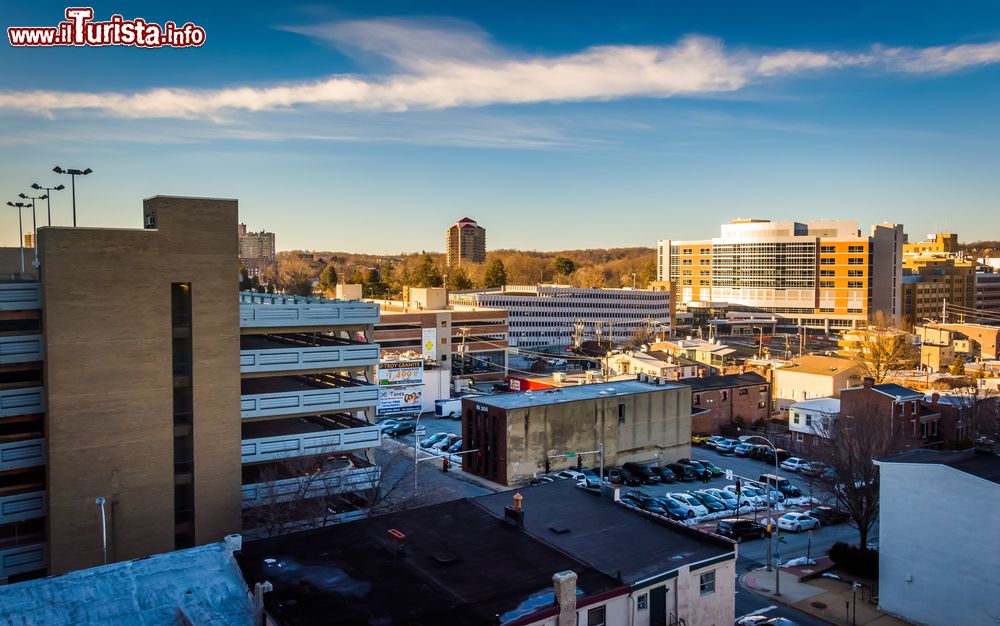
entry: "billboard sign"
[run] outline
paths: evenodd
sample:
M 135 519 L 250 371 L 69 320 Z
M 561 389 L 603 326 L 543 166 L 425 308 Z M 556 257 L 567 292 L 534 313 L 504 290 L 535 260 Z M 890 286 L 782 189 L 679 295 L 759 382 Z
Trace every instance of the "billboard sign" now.
M 432 361 L 437 361 L 437 344 L 436 339 L 437 329 L 432 327 L 433 328 L 423 328 L 421 334 L 422 338 L 421 343 L 423 355 L 428 359 Z
M 379 390 L 379 399 L 377 415 L 387 415 L 411 413 L 420 413 L 422 409 L 422 386 L 381 386 Z
M 423 378 L 424 364 L 422 360 L 407 360 L 405 361 L 383 361 L 379 363 L 377 377 L 379 385 L 422 384 Z

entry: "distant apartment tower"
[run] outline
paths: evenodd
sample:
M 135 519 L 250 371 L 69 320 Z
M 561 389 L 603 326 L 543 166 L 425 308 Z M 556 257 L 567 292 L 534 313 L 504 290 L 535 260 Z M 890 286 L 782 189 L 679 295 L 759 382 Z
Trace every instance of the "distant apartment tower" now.
M 19 266 L 18 249 L 0 249 L 0 583 L 64 572 L 218 541 L 231 532 L 260 533 L 260 513 L 278 502 L 304 512 L 315 497 L 324 496 L 322 512 L 299 520 L 281 519 L 283 531 L 365 515 L 364 493 L 380 476 L 365 454 L 380 443 L 380 432 L 363 418 L 376 405 L 377 389 L 369 380 L 378 356 L 378 346 L 363 342 L 379 315 L 376 305 L 239 293 L 236 286 L 238 201 L 156 196 L 143 202 L 143 229 L 45 227 L 38 230 L 39 273 L 13 274 Z M 307 463 L 311 473 L 288 475 L 295 463 Z M 102 544 L 102 519 L 108 537 Z
M 672 282 L 678 305 L 689 303 L 727 303 L 730 309 L 773 313 L 779 318 L 779 326 L 802 326 L 830 331 L 863 326 L 879 311 L 896 322 L 902 315 L 901 270 L 903 235 L 902 224 L 874 224 L 869 236 L 862 235 L 856 221 L 826 221 L 804 222 L 749 219 L 721 225 L 721 237 L 694 241 L 662 240 L 658 242 L 658 280 Z
M 475 263 L 483 263 L 486 258 L 486 230 L 477 224 L 475 220 L 465 217 L 460 220 L 447 229 L 446 236 L 447 265 L 451 267 L 470 262 Z
M 579 288 L 562 285 L 543 285 L 510 285 L 495 289 L 489 289 L 452 294 L 450 298 L 453 304 L 504 309 L 508 312 L 510 345 L 516 347 L 537 347 L 553 345 L 571 345 L 576 338 L 581 341 L 624 342 L 640 329 L 649 329 L 654 332 L 668 330 L 672 314 L 671 308 L 672 294 L 668 291 L 621 288 Z
M 1000 272 L 980 272 L 975 273 L 975 306 L 977 313 L 981 313 L 980 322 L 996 324 L 1000 321 Z
M 952 321 L 973 317 L 973 311 L 976 304 L 976 267 L 974 262 L 948 255 L 925 254 L 905 255 L 904 262 L 903 291 L 904 309 L 903 322 L 906 327 L 922 324 L 927 318 L 941 320 L 942 313 L 946 307 L 954 306 L 962 317 L 953 317 Z
M 240 263 L 251 276 L 258 276 L 276 267 L 275 250 L 275 233 L 263 231 L 257 232 L 248 232 L 246 224 L 240 223 L 238 227 L 238 239 Z

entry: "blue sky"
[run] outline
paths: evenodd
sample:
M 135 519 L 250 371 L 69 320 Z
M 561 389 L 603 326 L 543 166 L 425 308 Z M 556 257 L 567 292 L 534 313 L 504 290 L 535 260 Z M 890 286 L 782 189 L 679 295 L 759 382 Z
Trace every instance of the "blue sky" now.
M 442 248 L 443 229 L 466 214 L 488 228 L 488 246 L 539 249 L 654 245 L 657 239 L 717 236 L 719 222 L 738 217 L 785 219 L 836 218 L 905 223 L 912 240 L 939 229 L 959 233 L 962 240 L 1000 238 L 1000 5 L 994 2 L 714 3 L 463 2 L 419 3 L 130 3 L 93 4 L 97 20 L 116 12 L 154 22 L 195 22 L 208 32 L 205 46 L 187 49 L 85 48 L 16 48 L 0 43 L 0 186 L 12 200 L 32 183 L 57 184 L 52 165 L 94 169 L 77 187 L 81 226 L 139 227 L 141 198 L 156 194 L 235 197 L 250 228 L 276 231 L 279 247 L 389 253 Z M 55 26 L 66 5 L 37 2 L 4 7 L 4 26 Z M 15 244 L 16 212 L 0 212 L 1 245 Z M 67 223 L 69 192 L 54 198 L 55 222 Z

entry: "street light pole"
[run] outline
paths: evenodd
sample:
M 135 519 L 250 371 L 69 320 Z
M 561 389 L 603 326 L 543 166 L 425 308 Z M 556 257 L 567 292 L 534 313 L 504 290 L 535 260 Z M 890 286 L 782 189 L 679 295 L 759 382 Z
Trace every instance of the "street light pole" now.
M 774 453 L 775 463 L 775 489 L 777 492 L 777 485 L 779 465 L 777 449 L 774 445 L 768 438 L 758 435 L 753 435 L 749 437 L 764 440 Z M 768 543 L 768 568 L 770 565 L 772 552 L 772 542 L 776 542 L 775 535 L 780 535 L 780 530 L 776 522 Z M 775 563 L 775 596 L 780 596 L 780 563 Z M 771 504 L 770 481 L 768 480 L 765 485 L 767 494 L 769 525 L 771 520 Z
M 75 177 L 78 175 L 84 176 L 90 174 L 94 171 L 89 168 L 83 170 L 77 169 L 64 169 L 59 166 L 53 167 L 53 173 L 71 175 L 72 208 L 73 227 L 77 226 L 76 214 L 75 191 Z
M 20 251 L 20 270 L 22 274 L 25 272 L 24 257 L 23 226 L 21 209 L 26 205 L 20 201 L 16 203 L 8 201 L 6 205 L 16 208 L 18 211 L 19 226 L 18 235 Z
M 65 189 L 64 185 L 61 184 L 54 187 L 43 187 L 37 183 L 33 183 L 30 188 L 37 190 L 43 190 L 46 192 L 47 200 L 48 226 L 52 226 L 51 213 L 51 191 L 60 191 Z
M 49 198 L 46 194 L 36 197 L 28 196 L 22 192 L 19 197 L 26 200 L 31 200 L 33 231 L 32 244 L 34 255 L 33 267 L 38 268 L 38 255 L 37 226 L 35 201 Z

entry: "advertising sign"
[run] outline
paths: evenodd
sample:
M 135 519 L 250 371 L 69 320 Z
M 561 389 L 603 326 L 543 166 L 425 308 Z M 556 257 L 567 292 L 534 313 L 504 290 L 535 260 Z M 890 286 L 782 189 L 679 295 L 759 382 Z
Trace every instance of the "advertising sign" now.
M 424 365 L 422 360 L 409 360 L 405 361 L 384 361 L 379 363 L 378 370 L 378 385 L 384 385 L 411 384 L 422 384 Z
M 422 328 L 422 340 L 421 342 L 423 355 L 428 359 L 433 361 L 437 361 L 436 328 Z
M 379 388 L 379 401 L 377 415 L 387 415 L 409 413 L 420 413 L 422 409 L 422 386 L 387 386 Z

